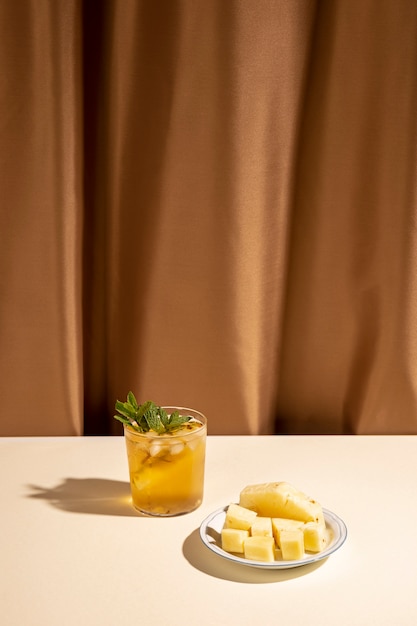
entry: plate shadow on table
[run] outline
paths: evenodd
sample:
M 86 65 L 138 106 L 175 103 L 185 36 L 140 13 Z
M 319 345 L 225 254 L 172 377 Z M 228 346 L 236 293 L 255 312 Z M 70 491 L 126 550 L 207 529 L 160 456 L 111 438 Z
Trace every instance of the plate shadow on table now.
M 50 488 L 33 485 L 26 486 L 31 492 L 26 497 L 45 501 L 51 506 L 66 512 L 103 515 L 142 517 L 141 514 L 134 509 L 131 503 L 131 497 L 130 486 L 128 482 L 97 478 L 64 478 L 62 482 L 54 487 Z
M 259 584 L 283 582 L 309 574 L 320 567 L 325 563 L 326 559 L 298 567 L 282 570 L 265 570 L 258 568 L 250 567 L 229 561 L 209 550 L 203 543 L 200 537 L 199 529 L 196 529 L 187 537 L 183 544 L 183 555 L 190 564 L 197 569 L 211 576 L 221 579 L 236 582 L 254 584 Z

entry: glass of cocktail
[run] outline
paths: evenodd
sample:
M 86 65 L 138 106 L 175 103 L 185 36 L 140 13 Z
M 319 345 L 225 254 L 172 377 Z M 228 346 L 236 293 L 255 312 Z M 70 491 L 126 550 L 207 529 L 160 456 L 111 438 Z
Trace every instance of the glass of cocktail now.
M 201 504 L 203 496 L 207 424 L 206 417 L 201 413 L 193 409 L 178 407 L 162 407 L 162 411 L 168 420 L 173 415 L 177 421 L 186 420 L 173 429 L 159 432 L 150 429 L 145 432 L 139 432 L 130 424 L 124 422 L 124 432 L 128 461 L 133 505 L 140 512 L 155 516 L 173 516 L 186 513 L 195 509 Z

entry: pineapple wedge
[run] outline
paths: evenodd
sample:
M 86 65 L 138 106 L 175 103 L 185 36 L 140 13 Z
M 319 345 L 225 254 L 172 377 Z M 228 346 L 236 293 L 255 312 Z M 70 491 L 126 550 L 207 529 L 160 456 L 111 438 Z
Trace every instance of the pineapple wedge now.
M 302 528 L 299 529 L 283 530 L 280 535 L 280 547 L 283 560 L 299 560 L 303 558 L 304 554 L 304 538 Z
M 315 522 L 308 522 L 303 525 L 304 541 L 304 550 L 312 552 L 320 552 L 324 549 L 326 542 L 326 532 L 324 526 Z
M 225 528 L 229 528 L 245 530 L 249 530 L 258 514 L 257 513 L 232 502 L 228 507 L 224 524 Z
M 297 520 L 281 518 L 271 518 L 273 534 L 277 546 L 281 548 L 281 541 L 280 537 L 282 532 L 288 530 L 301 530 L 305 526 L 304 522 Z
M 251 536 L 262 536 L 273 537 L 272 522 L 271 518 L 267 517 L 261 517 L 257 516 L 253 522 L 251 526 L 250 531 Z
M 249 537 L 249 531 L 247 530 L 227 528 L 223 528 L 221 534 L 222 545 L 222 549 L 228 552 L 237 553 L 244 553 L 244 544 L 245 540 Z
M 268 562 L 273 562 L 275 558 L 275 546 L 273 537 L 261 536 L 251 536 L 244 540 L 244 555 L 246 559 Z
M 324 518 L 322 508 L 320 504 L 309 497 L 305 494 L 286 482 L 274 482 L 246 486 L 241 492 L 239 503 L 240 506 L 254 511 L 260 516 L 275 518 L 280 518 L 293 519 L 305 522 L 313 521 L 324 525 Z

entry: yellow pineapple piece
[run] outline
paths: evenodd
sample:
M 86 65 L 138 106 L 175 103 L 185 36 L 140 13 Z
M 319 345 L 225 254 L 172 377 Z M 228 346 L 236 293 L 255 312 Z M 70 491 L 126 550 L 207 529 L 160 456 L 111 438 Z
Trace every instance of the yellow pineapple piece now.
M 277 545 L 279 548 L 281 545 L 281 541 L 280 537 L 282 532 L 288 530 L 294 530 L 303 529 L 304 525 L 305 525 L 303 521 L 281 518 L 272 518 L 271 522 L 273 533 L 274 538 Z
M 273 562 L 275 559 L 275 552 L 274 548 L 275 546 L 273 537 L 261 536 L 250 536 L 244 540 L 244 555 L 246 559 L 268 562 Z
M 283 560 L 300 560 L 304 555 L 304 538 L 302 529 L 294 529 L 290 530 L 283 530 L 280 534 L 280 546 Z
M 279 517 L 283 518 L 299 520 L 305 522 L 313 521 L 318 522 L 324 525 L 324 518 L 321 505 L 302 492 L 286 482 L 273 482 L 246 486 L 241 492 L 240 495 L 239 505 L 243 507 L 257 512 L 259 516 L 275 518 Z
M 228 528 L 223 528 L 221 534 L 222 549 L 228 552 L 239 553 L 244 553 L 244 542 L 249 536 L 249 531 L 247 530 Z
M 273 537 L 272 526 L 272 522 L 271 518 L 267 517 L 261 517 L 257 516 L 254 520 L 250 529 L 251 536 L 262 536 Z
M 225 528 L 232 528 L 236 529 L 249 530 L 254 521 L 257 516 L 257 513 L 232 502 L 228 507 L 224 524 Z
M 308 522 L 303 525 L 304 541 L 304 550 L 312 552 L 321 552 L 324 548 L 326 544 L 326 534 L 325 527 L 321 524 L 314 522 Z

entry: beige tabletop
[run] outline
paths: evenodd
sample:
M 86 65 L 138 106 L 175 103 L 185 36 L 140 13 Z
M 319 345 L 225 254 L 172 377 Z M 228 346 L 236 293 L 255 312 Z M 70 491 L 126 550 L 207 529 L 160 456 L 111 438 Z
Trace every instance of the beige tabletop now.
M 208 437 L 205 498 L 198 510 L 180 517 L 162 519 L 141 517 L 130 507 L 126 457 L 123 438 L 0 438 L 1 543 L 0 594 L 1 624 L 5 626 L 56 626 L 79 625 L 122 626 L 130 624 L 184 626 L 256 625 L 379 626 L 416 626 L 417 614 L 417 437 L 362 437 L 310 436 Z M 340 549 L 321 562 L 283 571 L 265 571 L 232 563 L 211 552 L 200 540 L 199 529 L 202 520 L 216 509 L 238 499 L 239 491 L 249 483 L 286 480 L 303 490 L 345 521 L 349 535 Z

